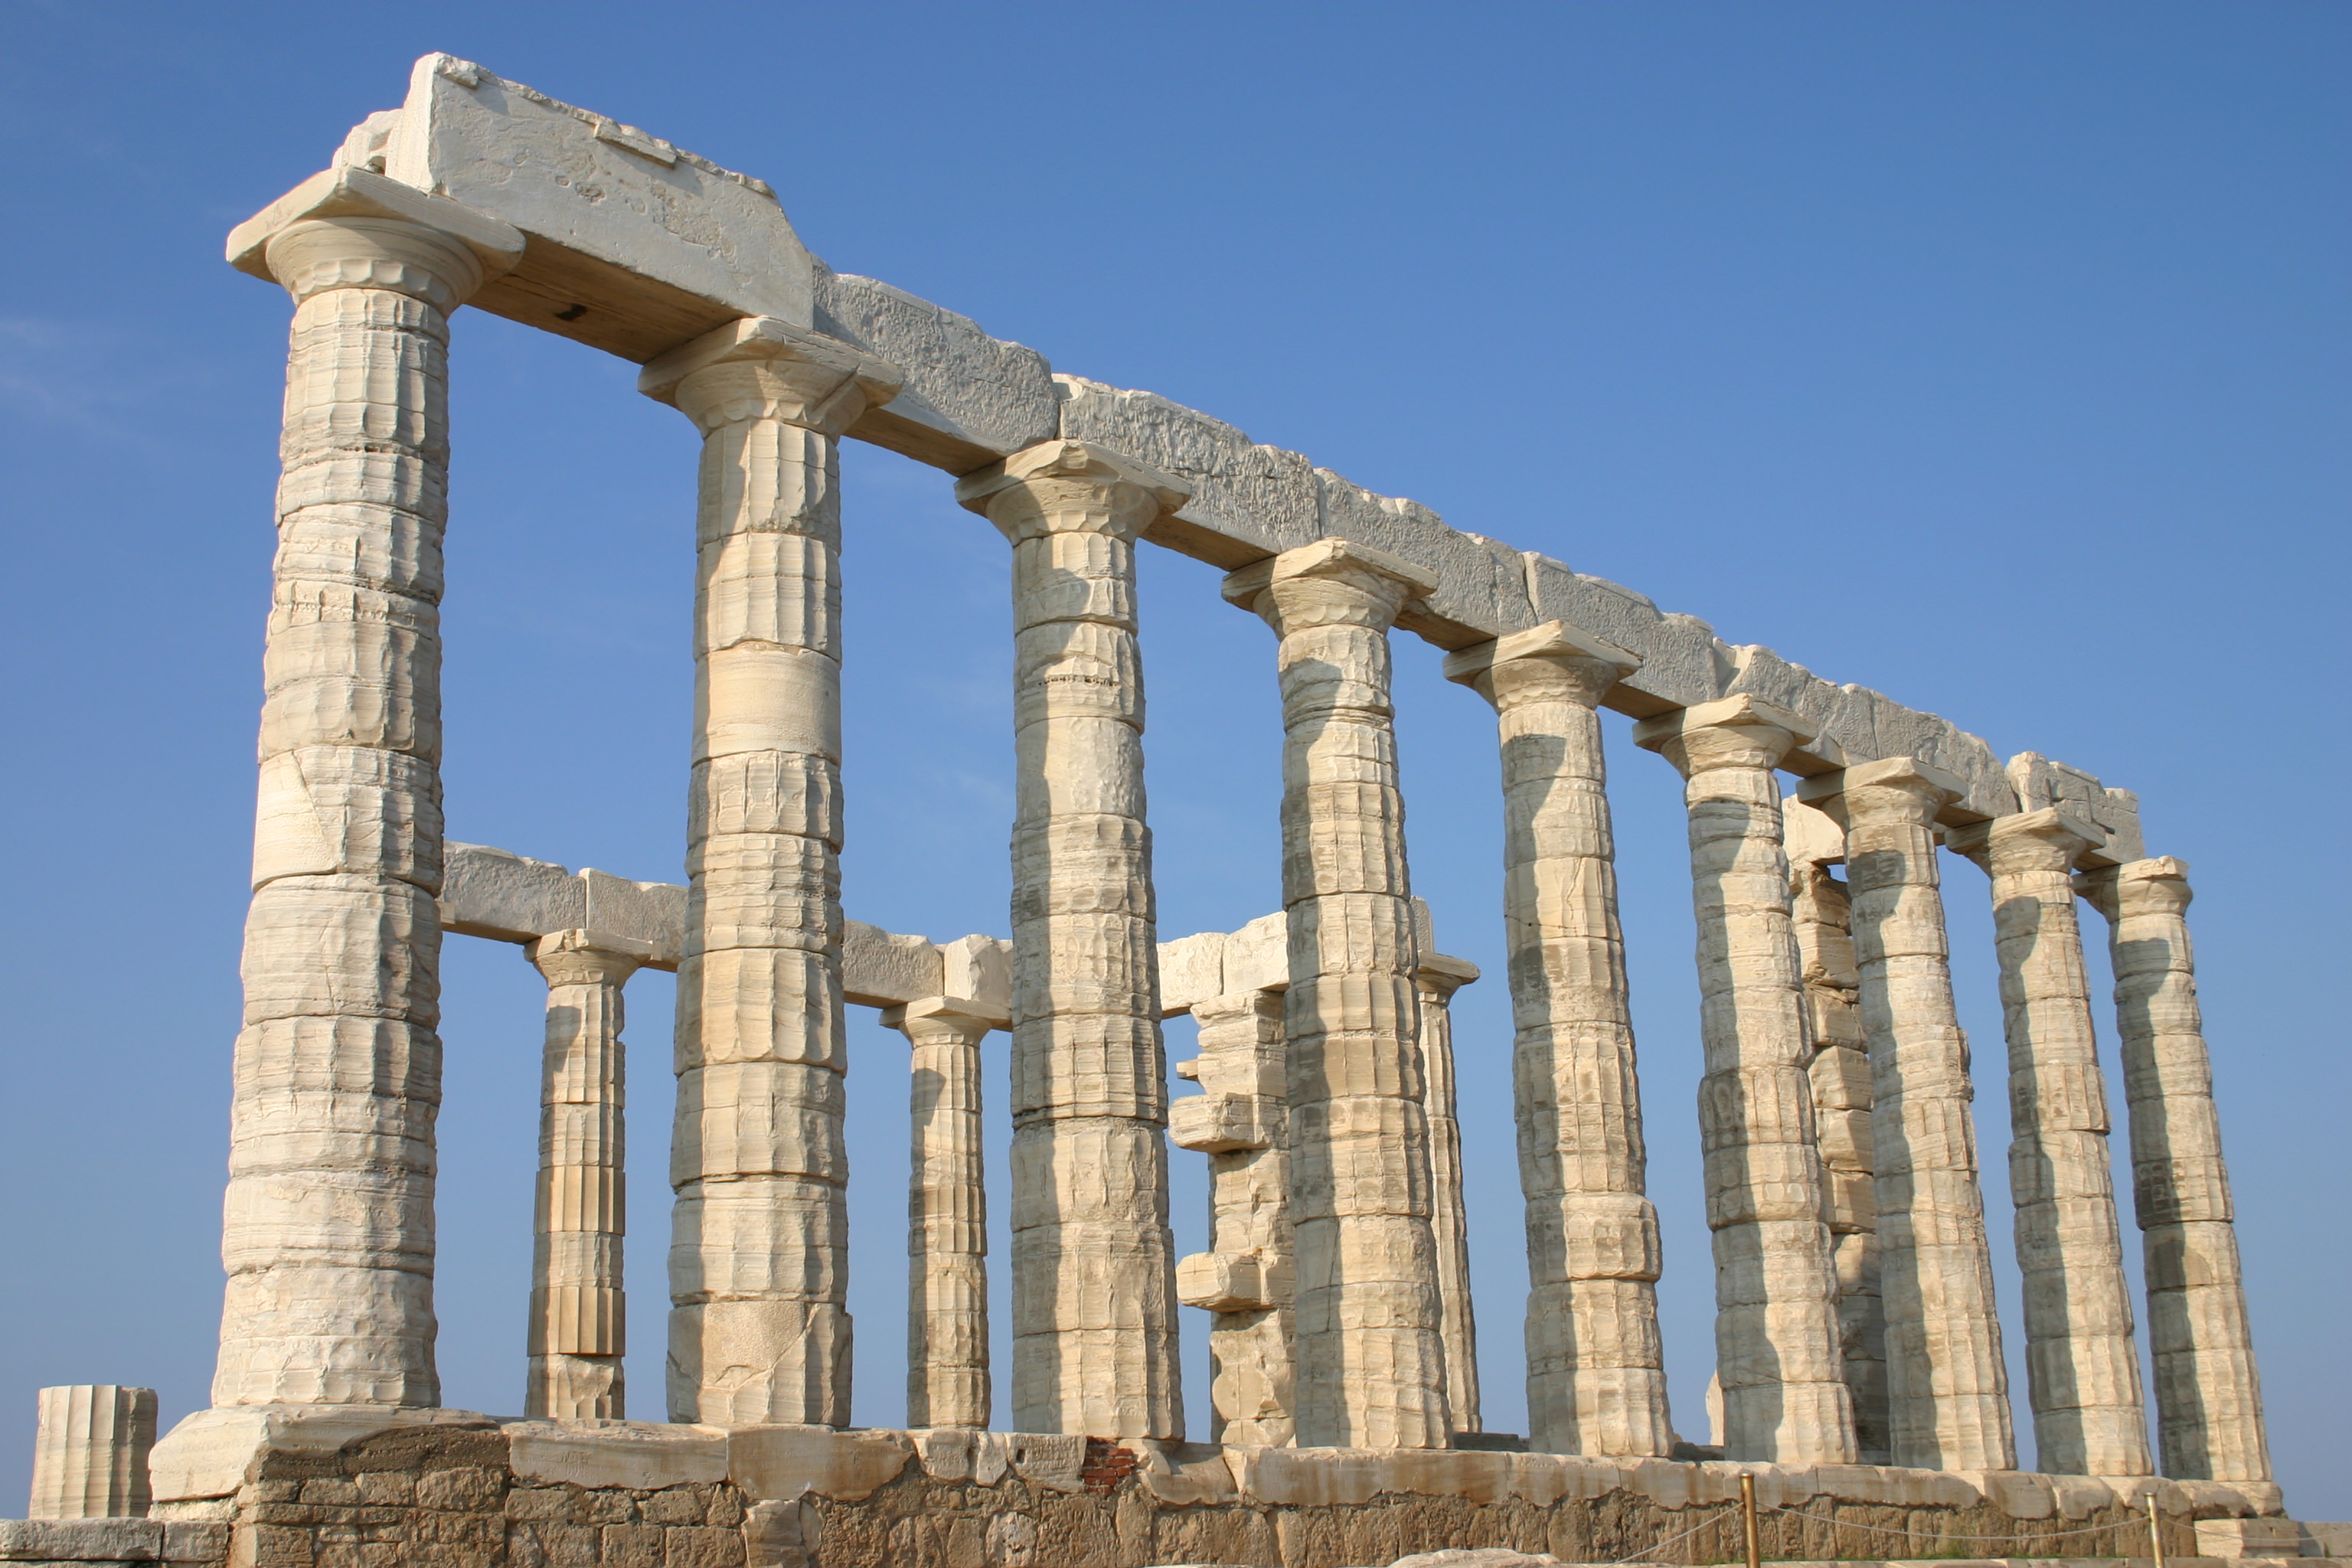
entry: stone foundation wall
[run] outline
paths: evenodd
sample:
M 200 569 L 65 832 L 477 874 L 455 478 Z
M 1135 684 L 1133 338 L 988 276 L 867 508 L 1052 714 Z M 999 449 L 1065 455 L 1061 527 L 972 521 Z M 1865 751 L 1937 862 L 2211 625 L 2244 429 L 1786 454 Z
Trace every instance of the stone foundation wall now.
M 0 1563 L 176 1563 L 239 1568 L 1126 1568 L 1183 1563 L 1255 1568 L 1350 1568 L 1444 1547 L 1505 1546 L 1580 1563 L 1615 1563 L 1697 1528 L 1644 1559 L 1674 1568 L 1739 1560 L 1738 1474 L 1756 1475 L 1767 1560 L 2002 1557 L 2074 1560 L 2147 1556 L 2148 1534 L 2137 1498 L 2155 1489 L 2168 1557 L 2198 1552 L 2197 1521 L 2276 1513 L 2276 1500 L 2231 1488 L 2002 1474 L 1971 1476 L 1867 1467 L 1784 1468 L 1657 1460 L 1622 1463 L 1547 1455 L 1234 1448 L 1009 1434 L 496 1420 L 456 1411 L 257 1410 L 200 1412 L 156 1449 L 157 1519 L 0 1525 Z

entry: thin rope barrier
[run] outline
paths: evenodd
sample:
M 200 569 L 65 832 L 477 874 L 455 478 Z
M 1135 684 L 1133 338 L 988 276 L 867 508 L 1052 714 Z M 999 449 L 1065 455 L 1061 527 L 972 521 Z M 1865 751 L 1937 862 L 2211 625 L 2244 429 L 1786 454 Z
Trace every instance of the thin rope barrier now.
M 1626 1558 L 1616 1560 L 1609 1568 L 1622 1568 L 1622 1564 L 1633 1563 L 1651 1553 L 1706 1529 L 1738 1512 L 1738 1505 L 1734 1505 L 1677 1534 L 1656 1542 L 1651 1547 Z
M 1935 1541 L 1982 1542 L 2040 1542 L 2134 1528 L 2139 1521 L 2133 1520 L 2072 1530 L 2029 1534 L 1974 1535 L 1938 1531 L 1920 1531 L 1837 1519 L 1777 1504 L 1772 1511 L 1845 1528 Z

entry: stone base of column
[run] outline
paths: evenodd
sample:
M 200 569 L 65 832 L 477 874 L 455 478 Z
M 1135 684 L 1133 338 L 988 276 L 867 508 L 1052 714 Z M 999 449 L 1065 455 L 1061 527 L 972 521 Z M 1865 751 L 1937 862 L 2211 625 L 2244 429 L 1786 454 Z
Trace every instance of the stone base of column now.
M 1501 1452 L 1337 1452 L 1014 1433 L 569 1424 L 502 1420 L 470 1413 L 315 1412 L 201 1412 L 157 1447 L 157 1520 L 84 1521 L 140 1547 L 100 1561 L 170 1561 L 223 1568 L 232 1533 L 268 1562 L 334 1563 L 360 1529 L 388 1561 L 476 1567 L 499 1561 L 588 1568 L 615 1540 L 573 1520 L 625 1517 L 633 1561 L 867 1568 L 968 1568 L 1058 1540 L 1110 1542 L 1100 1561 L 1271 1564 L 1303 1533 L 1318 1562 L 1371 1563 L 1475 1540 L 1580 1562 L 1675 1561 L 1656 1548 L 1699 1525 L 1680 1545 L 1701 1563 L 1739 1560 L 1738 1469 L 1753 1474 L 1767 1561 L 1786 1563 L 1828 1544 L 1876 1542 L 1864 1525 L 2011 1540 L 2018 1556 L 2124 1559 L 2149 1548 L 2141 1493 L 2154 1493 L 2167 1555 L 2187 1557 L 2235 1526 L 2242 1552 L 2282 1538 L 2257 1509 L 2276 1506 L 2276 1492 L 2146 1479 L 2114 1483 L 2006 1473 L 1973 1476 L 1869 1467 L 1743 1466 Z M 19 1532 L 68 1527 L 0 1525 L 0 1553 L 23 1562 Z M 320 1499 L 293 1509 L 270 1500 L 313 1486 Z M 1778 1512 L 1784 1506 L 1843 1524 L 1844 1530 Z

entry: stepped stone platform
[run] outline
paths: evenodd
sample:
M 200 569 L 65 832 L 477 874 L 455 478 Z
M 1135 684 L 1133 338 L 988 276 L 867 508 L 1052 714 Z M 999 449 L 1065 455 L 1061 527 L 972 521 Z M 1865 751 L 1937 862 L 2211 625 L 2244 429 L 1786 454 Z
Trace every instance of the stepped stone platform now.
M 2027 1561 L 2110 1561 L 2148 1553 L 2144 1495 L 2154 1494 L 2169 1561 L 2200 1553 L 2200 1521 L 2238 1533 L 2281 1526 L 2275 1488 L 1847 1466 L 1795 1467 L 1493 1452 L 1258 1448 L 950 1429 L 916 1431 L 509 1419 L 456 1410 L 261 1406 L 198 1412 L 155 1447 L 152 1517 L 6 1525 L 0 1562 L 174 1563 L 271 1568 L 436 1564 L 455 1568 L 1145 1568 L 1152 1563 L 1343 1568 L 1449 1548 L 1507 1547 L 1576 1563 L 1632 1558 L 1677 1568 L 1740 1559 L 1739 1474 L 1755 1475 L 1768 1559 L 1858 1561 L 1906 1542 L 1924 1555 L 2000 1539 Z

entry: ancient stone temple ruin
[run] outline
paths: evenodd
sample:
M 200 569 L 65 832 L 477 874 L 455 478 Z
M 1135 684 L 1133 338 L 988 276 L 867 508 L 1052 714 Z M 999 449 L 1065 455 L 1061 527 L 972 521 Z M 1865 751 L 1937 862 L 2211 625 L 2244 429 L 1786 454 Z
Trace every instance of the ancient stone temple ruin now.
M 1154 395 L 1084 380 L 943 309 L 812 258 L 765 183 L 440 54 L 312 176 L 230 236 L 229 260 L 294 301 L 224 1252 L 228 1277 L 212 1403 L 156 1440 L 153 1395 L 127 1386 L 47 1390 L 31 1521 L 0 1524 L 0 1560 L 315 1565 L 656 1563 L 785 1568 L 1369 1564 L 1430 1549 L 1506 1546 L 1573 1561 L 1702 1563 L 1740 1556 L 1744 1477 L 1771 1558 L 2326 1556 L 2342 1531 L 2292 1521 L 2273 1479 L 2190 959 L 2188 868 L 2143 846 L 2135 795 L 2034 752 L 2002 762 L 1977 737 L 1864 687 L 1832 683 L 1617 585 L 1469 531 Z M 436 755 L 449 321 L 467 304 L 622 357 L 696 428 L 697 673 L 684 885 L 632 882 L 445 839 Z M 1008 930 L 945 942 L 845 921 L 840 897 L 838 568 L 845 437 L 928 463 L 1013 551 L 1018 777 Z M 1476 968 L 1443 953 L 1408 875 L 1390 695 L 1394 633 L 1446 649 L 1444 674 L 1498 716 L 1507 861 L 1501 878 L 1527 1241 L 1528 1434 L 1481 1429 L 1447 1005 Z M 549 987 L 525 1408 L 511 1418 L 440 1407 L 433 1312 L 437 959 L 446 933 L 521 944 Z M 1157 931 L 1144 802 L 1135 552 L 1148 544 L 1213 563 L 1283 698 L 1282 907 L 1229 933 Z M 1617 787 L 1685 792 L 1706 1067 L 1699 1102 L 1717 1310 L 1719 1443 L 1683 1442 L 1670 1424 L 1656 1315 L 1660 1230 L 1649 1198 L 1598 709 L 1631 715 L 1658 767 Z M 845 1005 L 881 1008 L 911 1052 L 907 1430 L 853 1429 L 844 1187 Z M 622 1029 L 625 984 L 644 967 L 677 973 L 667 1387 L 624 1386 Z M 1944 915 L 1948 893 L 1996 910 L 2029 1422 L 2042 1472 L 2020 1468 Z M 2129 1289 L 2094 1019 L 2117 1030 L 2147 1300 Z M 1167 1222 L 1170 1161 L 1199 1154 L 1211 1173 L 1213 1250 L 1177 1258 Z M 1206 1326 L 1212 1429 L 1184 1432 L 1177 1344 Z M 1199 1021 L 1198 1095 L 1169 1098 L 1160 1027 L 1185 1012 Z M 990 1364 L 989 1269 L 1010 1270 L 1012 1366 Z M 1010 1192 L 982 1192 L 984 1116 L 1010 1114 Z M 2114 953 L 2112 1003 L 2087 984 L 2083 906 Z M 981 1041 L 1010 1033 L 1011 1086 L 982 1090 Z M 1010 1257 L 986 1256 L 988 1203 L 1010 1209 Z

